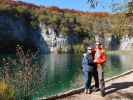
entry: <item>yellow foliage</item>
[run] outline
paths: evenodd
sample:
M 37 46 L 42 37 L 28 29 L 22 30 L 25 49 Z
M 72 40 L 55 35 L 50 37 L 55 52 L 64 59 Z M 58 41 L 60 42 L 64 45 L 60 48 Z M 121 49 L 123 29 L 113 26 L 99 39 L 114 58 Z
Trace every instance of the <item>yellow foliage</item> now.
M 7 83 L 6 85 L 4 81 L 0 81 L 0 94 L 3 94 L 6 90 L 8 88 Z
M 2 98 L 2 100 L 14 100 L 14 97 L 15 93 L 12 87 L 13 86 L 8 85 L 5 81 L 0 81 L 0 98 Z

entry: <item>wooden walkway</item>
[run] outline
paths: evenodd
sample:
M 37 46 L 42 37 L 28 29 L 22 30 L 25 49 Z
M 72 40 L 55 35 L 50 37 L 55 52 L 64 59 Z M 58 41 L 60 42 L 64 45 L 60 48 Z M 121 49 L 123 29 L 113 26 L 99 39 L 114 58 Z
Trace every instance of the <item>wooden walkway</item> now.
M 126 74 L 121 77 L 115 78 L 107 82 L 106 83 L 106 93 L 105 97 L 101 97 L 100 94 L 100 92 L 94 92 L 91 94 L 84 94 L 83 92 L 76 94 L 71 95 L 63 98 L 59 98 L 55 100 L 133 100 L 133 72 L 130 73 Z

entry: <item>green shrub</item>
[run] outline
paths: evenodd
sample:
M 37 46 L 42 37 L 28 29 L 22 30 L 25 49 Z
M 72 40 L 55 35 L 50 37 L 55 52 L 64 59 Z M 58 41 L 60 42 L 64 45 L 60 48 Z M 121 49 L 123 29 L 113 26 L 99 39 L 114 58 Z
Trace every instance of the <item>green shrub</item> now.
M 85 46 L 82 44 L 78 44 L 73 46 L 74 52 L 75 53 L 81 53 L 85 52 Z

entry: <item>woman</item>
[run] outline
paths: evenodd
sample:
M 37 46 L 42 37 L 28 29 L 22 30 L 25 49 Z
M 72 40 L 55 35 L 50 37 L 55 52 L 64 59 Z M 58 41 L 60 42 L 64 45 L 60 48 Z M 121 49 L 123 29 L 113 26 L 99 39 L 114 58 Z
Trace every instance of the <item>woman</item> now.
M 91 83 L 92 77 L 93 67 L 93 63 L 94 65 L 93 61 L 92 48 L 90 47 L 87 48 L 87 53 L 84 53 L 83 55 L 82 64 L 84 76 L 85 81 L 84 85 L 85 83 L 85 91 L 86 95 L 88 92 L 90 95 L 91 91 Z

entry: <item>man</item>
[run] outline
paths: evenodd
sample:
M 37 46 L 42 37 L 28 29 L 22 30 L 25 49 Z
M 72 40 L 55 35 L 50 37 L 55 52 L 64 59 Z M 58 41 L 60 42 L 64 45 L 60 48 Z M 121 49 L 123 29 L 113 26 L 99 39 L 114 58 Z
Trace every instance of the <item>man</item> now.
M 101 96 L 104 96 L 105 94 L 105 88 L 104 75 L 104 68 L 103 64 L 105 63 L 107 59 L 105 53 L 105 51 L 102 44 L 98 42 L 96 42 L 95 54 L 94 58 L 94 62 L 96 63 L 98 74 L 99 83 L 99 87 L 101 92 Z
M 98 76 L 97 65 L 94 61 L 95 57 L 95 52 L 94 47 L 92 51 L 93 59 L 93 70 L 92 75 L 94 78 L 95 83 L 94 86 L 94 90 L 96 93 L 99 89 L 99 81 Z

